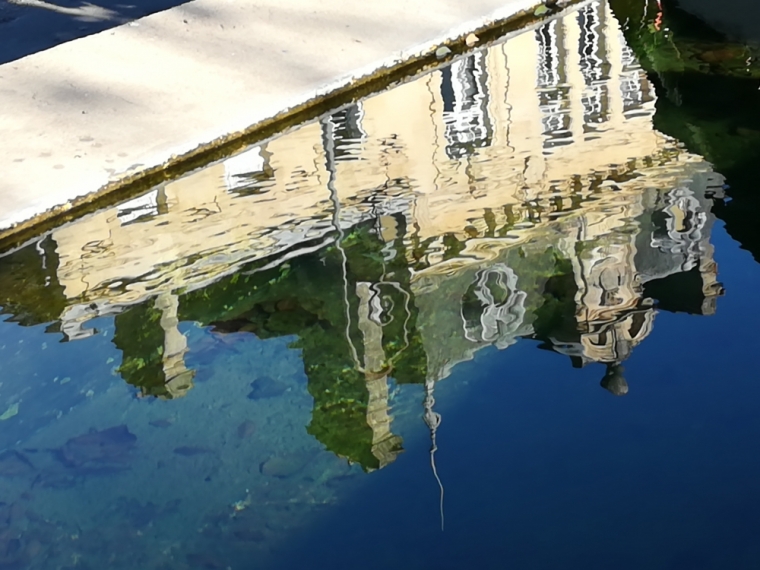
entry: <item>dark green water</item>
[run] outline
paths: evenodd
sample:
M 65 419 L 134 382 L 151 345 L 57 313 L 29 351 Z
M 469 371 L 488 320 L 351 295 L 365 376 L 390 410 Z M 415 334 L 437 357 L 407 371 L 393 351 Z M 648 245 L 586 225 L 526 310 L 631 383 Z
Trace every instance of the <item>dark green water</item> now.
M 760 245 L 755 230 L 760 84 L 749 46 L 737 46 L 669 4 L 659 22 L 656 7 L 589 3 L 543 26 L 323 118 L 116 208 L 74 222 L 0 258 L 0 569 L 289 569 L 293 568 L 752 569 L 760 567 L 760 433 L 757 324 Z

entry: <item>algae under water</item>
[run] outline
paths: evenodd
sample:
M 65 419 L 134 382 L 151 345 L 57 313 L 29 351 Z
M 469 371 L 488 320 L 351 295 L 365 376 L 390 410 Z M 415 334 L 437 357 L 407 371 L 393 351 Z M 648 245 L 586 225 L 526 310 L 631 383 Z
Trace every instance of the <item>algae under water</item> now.
M 122 204 L 70 222 L 0 257 L 0 568 L 58 569 L 437 568 L 756 568 L 760 563 L 760 476 L 756 322 L 760 307 L 754 286 L 760 276 L 753 222 L 757 73 L 734 63 L 740 48 L 670 5 L 591 1 L 549 19 L 542 25 L 331 113 Z M 714 99 L 703 96 L 714 85 L 726 86 Z

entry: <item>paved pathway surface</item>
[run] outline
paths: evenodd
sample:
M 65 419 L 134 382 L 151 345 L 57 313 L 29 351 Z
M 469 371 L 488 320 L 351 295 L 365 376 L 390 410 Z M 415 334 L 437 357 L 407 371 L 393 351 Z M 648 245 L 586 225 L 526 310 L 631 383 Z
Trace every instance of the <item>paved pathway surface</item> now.
M 433 49 L 439 42 L 494 20 L 533 8 L 539 0 L 358 0 L 195 0 L 167 10 L 0 65 L 0 231 L 29 222 L 50 209 L 102 190 L 108 183 L 182 155 L 227 134 L 237 132 L 396 61 Z

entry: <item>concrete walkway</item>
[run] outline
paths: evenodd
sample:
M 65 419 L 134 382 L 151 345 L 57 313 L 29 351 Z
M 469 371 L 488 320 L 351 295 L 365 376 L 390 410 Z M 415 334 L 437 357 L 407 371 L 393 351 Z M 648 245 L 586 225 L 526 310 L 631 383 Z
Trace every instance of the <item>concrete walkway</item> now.
M 130 176 L 160 166 L 224 136 L 241 131 L 388 66 L 432 50 L 446 39 L 464 36 L 468 31 L 534 9 L 539 0 L 395 0 L 347 2 L 343 0 L 197 0 L 0 66 L 0 238 L 42 220 L 54 207 L 60 211 L 114 187 Z

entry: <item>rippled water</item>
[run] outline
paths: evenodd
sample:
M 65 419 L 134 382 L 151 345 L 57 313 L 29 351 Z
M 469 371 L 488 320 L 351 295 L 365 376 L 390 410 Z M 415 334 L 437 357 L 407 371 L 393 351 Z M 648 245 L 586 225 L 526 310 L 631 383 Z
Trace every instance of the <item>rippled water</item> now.
M 0 257 L 0 489 L 0 568 L 233 569 L 262 568 L 530 568 L 635 569 L 756 568 L 760 562 L 760 474 L 756 328 L 758 264 L 727 232 L 716 211 L 740 234 L 749 213 L 731 208 L 751 193 L 724 177 L 703 136 L 692 139 L 653 126 L 699 124 L 648 79 L 626 37 L 639 41 L 605 3 L 587 3 L 558 18 L 375 96 L 371 96 L 125 203 L 84 217 Z M 749 159 L 730 165 L 737 180 L 749 179 Z M 672 90 L 675 76 L 651 75 Z

